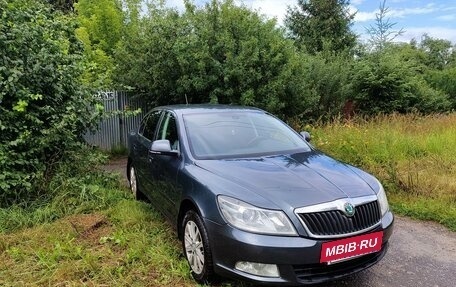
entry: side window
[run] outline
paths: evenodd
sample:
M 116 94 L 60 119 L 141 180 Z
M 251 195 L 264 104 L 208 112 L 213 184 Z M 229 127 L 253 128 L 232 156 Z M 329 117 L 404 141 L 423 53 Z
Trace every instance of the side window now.
M 159 129 L 158 135 L 158 139 L 166 139 L 170 141 L 172 151 L 173 150 L 179 150 L 179 143 L 177 127 L 175 116 L 171 113 L 167 112 L 164 116 Z
M 160 119 L 161 111 L 155 111 L 148 115 L 148 116 L 141 125 L 140 132 L 144 137 L 150 140 L 154 139 L 155 132 L 159 119 Z

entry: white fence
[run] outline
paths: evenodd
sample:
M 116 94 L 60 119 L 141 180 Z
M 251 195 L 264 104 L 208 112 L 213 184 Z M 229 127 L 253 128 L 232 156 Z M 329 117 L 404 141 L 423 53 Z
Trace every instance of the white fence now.
M 112 91 L 100 92 L 97 95 L 99 101 L 103 104 L 106 114 L 110 116 L 103 119 L 99 124 L 96 132 L 87 132 L 84 137 L 88 144 L 99 147 L 105 150 L 111 150 L 112 148 L 122 146 L 127 147 L 128 134 L 133 130 L 137 129 L 146 111 L 145 106 L 140 104 L 138 101 L 131 99 L 126 92 Z M 142 109 L 140 113 L 136 115 L 131 115 L 125 116 L 125 111 L 133 111 L 138 109 Z

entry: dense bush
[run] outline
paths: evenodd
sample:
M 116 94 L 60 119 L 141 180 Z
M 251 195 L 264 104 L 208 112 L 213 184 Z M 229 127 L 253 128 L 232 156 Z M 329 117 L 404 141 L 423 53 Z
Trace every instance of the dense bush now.
M 341 54 L 337 55 L 330 53 L 319 53 L 316 55 L 307 55 L 304 60 L 305 71 L 302 76 L 301 80 L 305 86 L 305 92 L 309 97 L 318 99 L 317 105 L 311 107 L 311 112 L 309 115 L 314 119 L 329 119 L 341 113 L 347 100 L 352 100 L 353 93 L 351 80 L 354 69 L 354 62 L 347 57 Z M 309 121 L 310 117 L 304 120 Z
M 88 110 L 91 95 L 85 92 L 79 84 L 81 51 L 81 46 L 74 35 L 75 25 L 71 19 L 58 13 L 52 12 L 49 6 L 38 1 L 28 0 L 0 0 L 0 183 L 0 205 L 35 196 L 43 189 L 52 176 L 59 161 L 78 140 L 80 134 L 85 131 L 92 117 Z
M 412 112 L 431 113 L 451 110 L 455 103 L 454 97 L 455 93 L 450 65 L 455 57 L 449 42 L 425 37 L 423 43 L 395 44 L 384 39 L 380 49 L 359 45 L 331 45 L 330 37 L 344 39 L 353 36 L 349 31 L 352 15 L 346 13 L 346 1 L 335 1 L 340 7 L 329 7 L 324 1 L 298 2 L 304 12 L 312 10 L 312 17 L 296 8 L 289 11 L 287 24 L 294 34 L 293 39 L 286 39 L 287 31 L 277 26 L 274 20 L 268 20 L 257 12 L 236 4 L 230 0 L 214 0 L 202 7 L 198 7 L 187 1 L 184 13 L 158 5 L 151 5 L 142 18 L 138 14 L 139 5 L 134 8 L 135 1 L 126 1 L 130 4 L 124 15 L 126 31 L 115 50 L 116 82 L 123 88 L 131 88 L 151 106 L 180 103 L 208 103 L 238 104 L 257 106 L 288 119 L 328 119 L 343 112 L 350 113 L 374 114 L 399 112 L 403 113 Z M 321 21 L 315 26 L 310 25 L 319 17 L 327 18 L 335 12 L 340 17 L 337 24 Z M 313 35 L 324 29 L 328 32 L 327 36 L 311 40 Z M 318 48 L 309 49 L 314 40 L 319 43 Z M 310 29 L 299 30 L 302 35 L 291 28 L 306 27 Z M 342 32 L 333 36 L 334 25 Z M 293 46 L 305 47 L 299 50 Z
M 377 52 L 368 55 L 356 62 L 354 69 L 353 84 L 353 93 L 354 98 L 357 102 L 357 109 L 366 114 L 370 114 L 400 112 L 400 113 L 415 112 L 429 113 L 447 111 L 451 106 L 448 96 L 444 93 L 431 87 L 425 80 L 423 76 L 418 70 L 422 67 L 416 64 L 416 62 L 401 60 L 400 55 L 395 53 L 393 50 Z
M 449 98 L 452 103 L 452 108 L 456 110 L 456 65 L 455 67 L 449 68 L 442 70 L 433 70 L 427 72 L 426 77 L 427 82 L 431 85 L 436 89 L 441 91 L 448 95 Z
M 284 38 L 284 32 L 276 27 L 275 21 L 265 19 L 257 13 L 246 8 L 237 6 L 231 1 L 213 1 L 201 9 L 187 3 L 187 9 L 183 14 L 162 8 L 154 8 L 143 21 L 140 30 L 126 35 L 117 55 L 118 65 L 118 80 L 125 85 L 133 87 L 147 95 L 143 98 L 152 105 L 179 103 L 185 103 L 186 97 L 190 103 L 214 102 L 228 104 L 256 105 L 279 115 L 290 115 L 305 114 L 314 109 L 317 99 L 315 95 L 307 92 L 303 77 L 306 72 L 304 57 L 295 49 L 292 41 Z

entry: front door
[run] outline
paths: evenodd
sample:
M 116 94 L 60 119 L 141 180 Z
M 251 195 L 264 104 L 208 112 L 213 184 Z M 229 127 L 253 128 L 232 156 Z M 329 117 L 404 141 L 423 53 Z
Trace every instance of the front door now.
M 178 206 L 181 195 L 181 189 L 178 183 L 177 177 L 182 164 L 183 165 L 182 156 L 159 155 L 150 153 L 149 156 L 149 169 L 152 173 L 154 182 L 152 190 L 154 194 L 151 199 L 157 201 L 153 204 L 162 210 L 161 211 L 170 219 L 175 220 L 177 216 Z M 157 140 L 169 140 L 172 150 L 176 151 L 180 151 L 180 147 L 177 122 L 174 114 L 170 112 L 166 112 L 163 116 L 158 129 L 156 137 Z

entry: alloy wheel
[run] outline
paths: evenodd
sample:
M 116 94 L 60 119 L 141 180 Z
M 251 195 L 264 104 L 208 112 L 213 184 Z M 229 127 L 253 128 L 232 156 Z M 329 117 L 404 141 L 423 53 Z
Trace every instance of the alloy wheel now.
M 135 197 L 136 199 L 137 197 L 137 183 L 135 171 L 134 167 L 131 167 L 130 170 L 130 187 L 131 191 Z
M 204 247 L 201 234 L 199 229 L 196 223 L 192 221 L 188 221 L 185 227 L 184 236 L 185 252 L 191 268 L 194 273 L 198 274 L 202 274 L 205 262 L 204 257 Z

